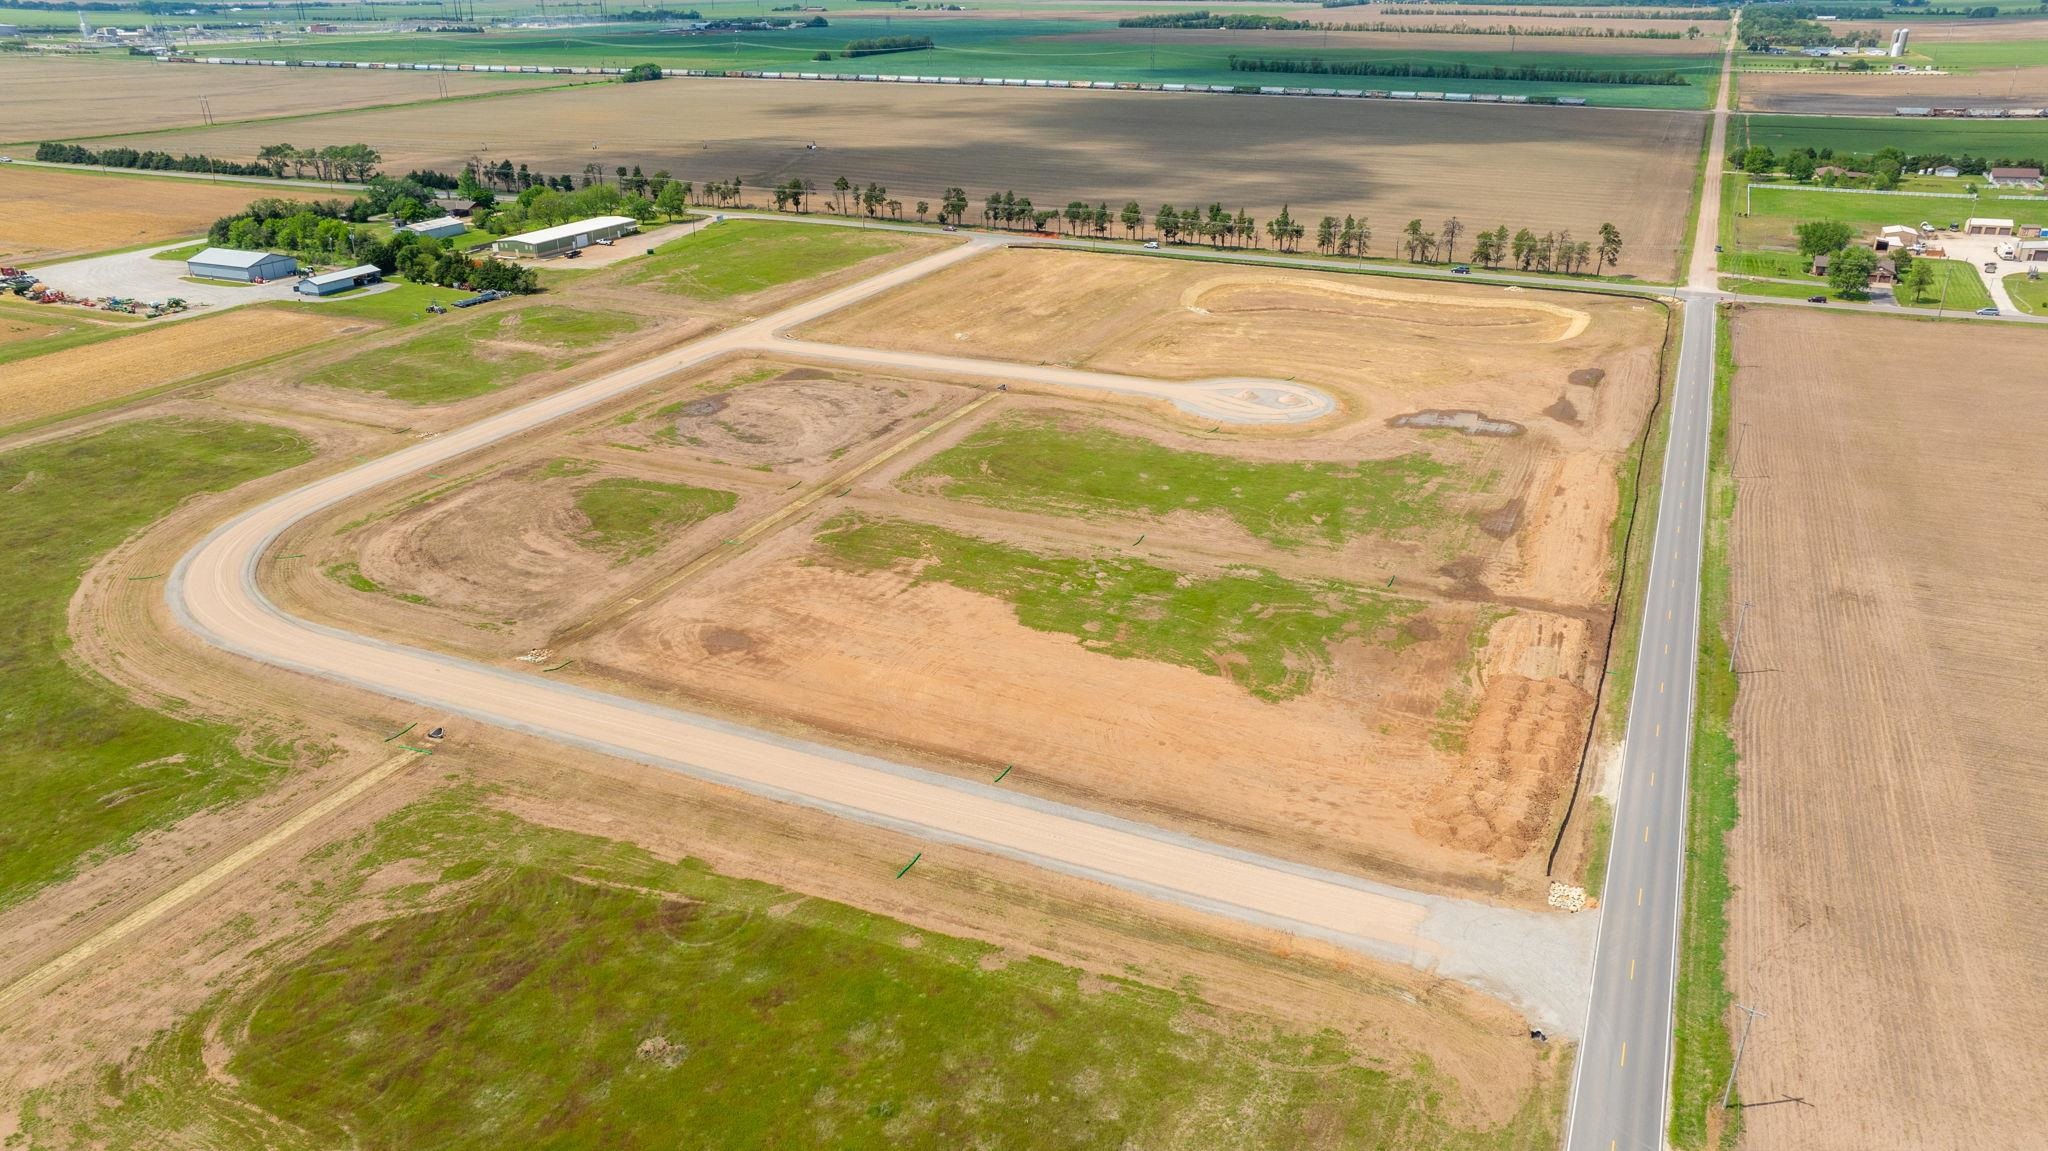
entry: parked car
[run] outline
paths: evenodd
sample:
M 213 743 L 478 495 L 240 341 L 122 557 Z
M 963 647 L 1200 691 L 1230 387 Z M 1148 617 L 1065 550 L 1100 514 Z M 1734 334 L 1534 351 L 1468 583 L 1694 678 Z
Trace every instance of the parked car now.
M 1976 314 L 1980 316 L 1995 317 L 2001 314 L 1998 308 L 1994 306 L 1987 306 L 1977 310 Z
M 950 233 L 953 232 L 957 232 L 957 227 L 951 224 L 947 224 L 942 227 L 942 231 Z
M 577 249 L 573 248 L 564 253 L 564 258 L 569 259 L 578 259 L 582 253 L 582 249 Z
M 1828 298 L 1824 295 L 1815 295 L 1807 297 L 1806 302 L 1813 303 L 1826 303 Z

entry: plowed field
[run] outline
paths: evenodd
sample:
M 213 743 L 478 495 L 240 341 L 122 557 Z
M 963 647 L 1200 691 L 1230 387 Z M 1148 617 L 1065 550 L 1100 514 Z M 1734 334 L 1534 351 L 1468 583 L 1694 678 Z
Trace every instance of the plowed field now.
M 152 178 L 0 164 L 0 264 L 39 264 L 70 256 L 202 234 L 215 219 L 239 211 L 252 200 L 264 196 L 304 199 L 335 198 L 343 193 L 168 178 Z
M 2048 1069 L 2048 999 L 2040 969 L 2048 948 L 2048 757 L 2048 715 L 2039 704 L 2048 676 L 2048 608 L 2037 579 L 2048 556 L 2038 525 L 2048 492 L 2040 455 L 2048 429 L 2048 396 L 2026 372 L 1998 368 L 2038 354 L 2036 332 L 1765 308 L 1736 317 L 1733 467 L 1741 486 L 1733 527 L 1733 601 L 1747 602 L 1735 729 L 1741 752 L 1741 821 L 1730 842 L 1733 929 L 1728 968 L 1736 1000 L 1770 1012 L 1754 1029 L 1741 1070 L 1747 1149 L 2018 1147 L 2039 1142 Z M 1807 1105 L 1753 1106 L 1791 1096 Z

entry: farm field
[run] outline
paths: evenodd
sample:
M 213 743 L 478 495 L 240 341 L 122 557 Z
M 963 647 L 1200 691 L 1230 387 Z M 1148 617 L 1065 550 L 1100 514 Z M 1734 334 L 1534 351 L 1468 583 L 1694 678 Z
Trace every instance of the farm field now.
M 9 425 L 41 418 L 233 368 L 350 332 L 370 330 L 369 324 L 346 317 L 295 310 L 253 308 L 154 326 L 83 346 L 64 348 L 7 364 L 6 381 L 0 383 L 0 397 Z
M 1731 148 L 1760 144 L 1781 152 L 1791 148 L 1829 148 L 1835 152 L 1868 155 L 1890 145 L 1912 154 L 1940 152 L 1997 159 L 2048 156 L 2048 121 L 1974 121 L 1955 119 L 1765 115 L 1737 115 L 1730 117 L 1729 144 Z M 1742 86 L 1746 89 L 1752 78 L 1744 76 Z
M 303 114 L 376 105 L 399 104 L 560 85 L 569 78 L 464 74 L 445 76 L 379 71 L 351 72 L 271 68 L 228 68 L 163 64 L 126 57 L 73 56 L 46 58 L 0 53 L 0 134 L 9 142 L 82 139 L 118 133 L 206 124 L 201 96 L 216 122 Z
M 1136 404 L 1097 404 L 778 359 L 739 358 L 686 374 L 468 470 L 334 511 L 291 536 L 307 557 L 279 593 L 340 626 L 404 634 L 495 661 L 559 664 L 556 675 L 763 722 L 973 775 L 1017 765 L 1010 783 L 1335 866 L 1518 902 L 1541 897 L 1540 866 L 1591 716 L 1591 682 L 1605 641 L 1616 477 L 1653 400 L 1664 314 L 1652 303 L 1447 286 L 1418 296 L 1347 276 L 1244 271 L 1053 253 L 990 255 L 830 321 L 811 338 L 890 329 L 956 354 L 1046 360 L 1174 378 L 1188 372 L 1296 376 L 1339 393 L 1348 406 L 1342 426 L 1306 436 L 1218 435 Z M 730 494 L 732 511 L 690 516 L 625 554 L 593 544 L 592 486 L 614 480 Z M 810 489 L 837 493 L 740 552 L 719 554 L 723 541 Z M 1090 474 L 1088 460 L 1113 475 L 1176 476 L 1170 497 L 1133 502 Z M 1333 332 L 1369 320 L 1388 334 L 1371 357 L 1317 355 Z M 1484 413 L 1476 434 L 1389 422 L 1442 407 Z M 1149 701 L 1143 729 L 1127 724 L 1130 699 Z
M 335 198 L 346 193 L 232 183 L 0 165 L 0 263 L 14 265 L 48 263 L 62 258 L 202 234 L 215 219 L 241 210 L 254 198 L 267 195 L 295 199 Z
M 1703 123 L 1691 115 L 1575 108 L 1489 108 L 1307 100 L 1288 103 L 1288 118 L 1277 126 L 1266 103 L 1252 98 L 855 85 L 833 90 L 827 103 L 808 85 L 765 81 L 669 80 L 650 85 L 613 85 L 503 98 L 492 103 L 492 128 L 453 120 L 429 108 L 345 113 L 305 122 L 304 138 L 374 141 L 390 170 L 455 168 L 483 145 L 542 171 L 576 171 L 591 161 L 669 170 L 682 180 L 742 178 L 749 193 L 796 175 L 828 188 L 836 177 L 882 184 L 898 199 L 937 201 L 945 186 L 962 185 L 974 196 L 1009 188 L 1040 203 L 1140 201 L 1148 215 L 1162 203 L 1240 205 L 1263 221 L 1287 204 L 1297 218 L 1363 212 L 1382 230 L 1377 253 L 1389 251 L 1401 221 L 1458 215 L 1470 225 L 1566 229 L 1585 237 L 1612 221 L 1628 241 L 1618 270 L 1654 280 L 1672 275 Z M 128 145 L 189 147 L 223 155 L 251 155 L 299 122 L 227 126 L 164 137 L 124 137 Z M 1287 165 L 1212 165 L 1216 148 L 1284 150 Z M 708 99 L 722 110 L 716 119 L 691 114 Z
M 2048 1023 L 2037 963 L 2045 947 L 2040 826 L 2048 807 L 2039 749 L 2048 737 L 2032 689 L 2048 672 L 2037 638 L 2048 623 L 2029 576 L 2045 559 L 2036 533 L 2013 530 L 2048 498 L 2038 458 L 2048 407 L 2023 373 L 1954 369 L 2034 354 L 2037 333 L 2018 329 L 1761 308 L 1734 317 L 1734 471 L 1770 477 L 1742 484 L 1732 525 L 1732 601 L 1748 602 L 1734 730 L 1741 754 L 1741 820 L 1729 842 L 1732 933 L 1727 967 L 1735 1000 L 1767 1007 L 1741 1068 L 1745 1103 L 1804 1097 L 1818 1106 L 1748 1107 L 1742 1145 L 1756 1149 L 2023 1143 L 2035 1138 L 2048 1056 L 2034 1039 Z
M 1800 73 L 1751 71 L 1742 73 L 1737 87 L 1741 111 L 1854 117 L 1889 115 L 1895 107 L 1938 107 L 1983 106 L 2040 108 L 2048 105 L 2048 51 L 2036 67 L 1984 69 L 1929 76 L 1893 76 L 1883 72 Z

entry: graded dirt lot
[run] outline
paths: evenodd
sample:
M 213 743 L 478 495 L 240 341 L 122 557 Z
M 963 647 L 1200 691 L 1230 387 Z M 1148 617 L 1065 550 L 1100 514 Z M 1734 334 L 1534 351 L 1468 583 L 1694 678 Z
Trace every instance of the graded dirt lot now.
M 1969 73 L 1922 76 L 1893 76 L 1882 73 L 1743 73 L 1737 86 L 1741 111 L 1834 115 L 1891 115 L 1896 107 L 2024 106 L 2037 108 L 2048 104 L 2048 67 L 1990 69 Z
M 1744 678 L 1734 720 L 1741 756 L 1740 822 L 1730 841 L 1731 986 L 1737 1001 L 1763 1008 L 1740 1072 L 1746 1102 L 1806 1101 L 1746 1110 L 1743 1146 L 1764 1151 L 1786 1148 L 2021 1146 L 2038 1141 L 2048 1063 L 2048 998 L 2039 971 L 2048 943 L 2043 823 L 2048 820 L 2048 720 L 2037 703 L 2048 674 L 2048 609 L 2035 580 L 2048 554 L 2035 524 L 2048 500 L 2048 477 L 2038 465 L 2048 402 L 2024 372 L 1954 369 L 1958 363 L 1994 365 L 2036 355 L 2035 332 L 1760 308 L 1734 320 L 1733 469 L 1741 484 L 1732 533 L 1733 602 L 1749 601 L 1740 655 Z
M 1295 377 L 1341 396 L 1345 416 L 1304 434 L 1224 434 L 1140 403 L 1025 395 L 820 365 L 741 358 L 667 383 L 465 471 L 334 512 L 291 537 L 308 558 L 281 589 L 296 605 L 353 628 L 426 639 L 514 667 L 527 665 L 979 776 L 1016 763 L 1010 784 L 1178 825 L 1245 844 L 1431 887 L 1526 901 L 1538 894 L 1541 865 L 1585 732 L 1605 629 L 1616 465 L 1641 431 L 1653 392 L 1664 313 L 1644 302 L 1036 252 L 989 255 L 820 325 L 810 339 L 893 332 L 899 345 L 1141 373 Z M 960 462 L 1008 435 L 1050 460 L 1065 439 L 1194 475 L 1196 511 L 1099 504 L 1077 509 L 955 490 L 978 466 Z M 735 493 L 737 510 L 673 533 L 640 558 L 592 554 L 581 488 L 623 476 Z M 1194 639 L 1151 626 L 1165 590 L 1120 595 L 1161 578 L 1193 597 L 1237 597 L 1244 621 Z M 985 556 L 922 580 L 919 563 L 867 562 L 853 540 L 894 533 Z M 757 542 L 729 549 L 738 529 L 815 490 L 825 497 Z M 1260 490 L 1240 515 L 1229 496 L 1201 496 L 1201 477 L 1228 471 Z M 1074 563 L 1105 564 L 1072 623 L 1073 582 L 1046 579 Z M 1364 323 L 1381 334 L 1365 355 L 1325 350 Z M 1290 512 L 1293 468 L 1308 468 L 1306 511 Z
M 300 199 L 333 198 L 344 193 L 177 179 L 162 179 L 0 164 L 0 262 L 13 265 L 43 263 L 75 255 L 203 234 L 214 220 L 242 209 L 252 200 L 267 196 Z
M 0 408 L 9 424 L 113 399 L 227 369 L 353 331 L 367 331 L 375 326 L 368 321 L 335 315 L 257 308 L 163 324 L 86 346 L 61 350 L 8 364 L 0 388 Z
M 1041 203 L 1140 201 L 1149 217 L 1162 202 L 1243 207 L 1262 221 L 1287 204 L 1297 219 L 1364 212 L 1379 230 L 1375 253 L 1392 251 L 1394 230 L 1412 216 L 1434 223 L 1455 214 L 1471 227 L 1566 228 L 1583 238 L 1612 221 L 1628 241 L 1619 270 L 1651 278 L 1672 275 L 1704 120 L 1693 114 L 1580 108 L 1477 107 L 1328 100 L 1290 101 L 1282 118 L 1268 101 L 1229 97 L 928 86 L 845 85 L 826 92 L 813 84 L 679 79 L 652 85 L 611 85 L 493 99 L 488 118 L 460 117 L 432 107 L 349 113 L 307 121 L 219 127 L 171 135 L 122 137 L 121 144 L 247 156 L 282 137 L 374 141 L 392 171 L 421 167 L 452 171 L 482 147 L 547 172 L 576 172 L 588 163 L 638 165 L 697 181 L 740 177 L 750 191 L 800 175 L 827 189 L 837 177 L 882 184 L 906 204 L 959 184 L 975 198 L 1007 188 Z M 1210 162 L 1219 153 L 1244 161 L 1225 166 Z
M 0 137 L 25 143 L 205 124 L 202 96 L 214 122 L 306 114 L 346 108 L 415 102 L 540 86 L 560 86 L 567 78 L 546 76 L 411 73 L 402 71 L 176 65 L 125 58 L 85 57 L 33 58 L 13 53 L 0 58 Z M 318 143 L 353 142 L 323 137 Z M 237 49 L 223 49 L 221 54 L 243 54 Z M 167 151 L 192 151 L 171 144 Z

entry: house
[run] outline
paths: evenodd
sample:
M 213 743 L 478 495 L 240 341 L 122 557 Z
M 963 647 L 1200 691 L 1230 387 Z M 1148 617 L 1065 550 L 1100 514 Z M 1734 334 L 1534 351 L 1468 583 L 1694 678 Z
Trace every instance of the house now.
M 1932 170 L 1932 175 L 1944 178 L 1958 178 L 1961 174 L 1960 169 L 1953 165 L 1942 165 Z
M 1968 218 L 1965 223 L 1965 234 L 1972 235 L 2001 236 L 2011 236 L 2015 234 L 2014 220 L 2009 219 L 1987 218 Z
M 1994 187 L 2022 187 L 2038 189 L 2043 187 L 2043 171 L 2037 167 L 1992 167 L 1987 174 L 1988 180 Z
M 469 228 L 463 221 L 452 216 L 443 217 L 404 225 L 404 230 L 423 236 L 443 238 L 454 238 L 465 234 Z
M 187 260 L 187 274 L 192 277 L 258 283 L 290 276 L 298 271 L 298 261 L 291 256 L 258 251 L 249 251 L 215 247 L 208 247 Z
M 1894 283 L 1897 279 L 1897 266 L 1893 257 L 1880 257 L 1869 283 L 1887 284 Z M 1811 268 L 1812 275 L 1827 276 L 1831 261 L 1830 254 L 1821 254 L 1814 258 Z
M 435 198 L 432 202 L 431 207 L 447 216 L 463 219 L 470 218 L 475 208 L 475 202 L 463 197 L 445 196 Z
M 380 282 L 382 274 L 377 266 L 366 264 L 323 274 L 311 276 L 301 280 L 294 288 L 297 293 L 314 296 L 325 296 Z
M 1881 252 L 1893 247 L 1902 247 L 1909 248 L 1922 242 L 1920 230 L 1912 227 L 1901 225 L 1887 225 L 1882 228 L 1879 237 L 1873 245 L 1876 250 Z

